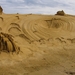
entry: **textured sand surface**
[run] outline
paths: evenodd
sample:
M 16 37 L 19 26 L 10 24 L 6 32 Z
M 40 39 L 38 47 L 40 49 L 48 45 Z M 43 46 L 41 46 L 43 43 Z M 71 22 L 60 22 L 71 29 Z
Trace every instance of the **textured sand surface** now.
M 13 36 L 13 39 L 16 45 L 19 46 L 21 51 L 17 54 L 14 52 L 13 54 L 5 52 L 1 52 L 0 57 L 0 75 L 75 75 L 75 17 L 73 16 L 66 16 L 50 15 L 46 15 L 24 14 L 4 14 L 0 15 L 0 32 L 1 32 L 9 34 Z

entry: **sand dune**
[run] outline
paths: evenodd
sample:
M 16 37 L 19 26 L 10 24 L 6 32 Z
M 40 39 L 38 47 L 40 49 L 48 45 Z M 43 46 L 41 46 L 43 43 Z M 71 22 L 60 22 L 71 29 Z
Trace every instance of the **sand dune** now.
M 5 36 L 3 37 L 2 36 L 2 32 L 5 35 L 5 34 L 9 35 L 12 40 L 13 38 L 12 42 L 8 37 L 6 37 L 10 42 L 10 46 L 7 41 L 7 46 L 5 44 L 4 47 L 9 47 L 4 49 L 6 50 L 1 50 L 4 48 L 1 48 L 0 53 L 1 51 L 0 58 L 0 75 L 74 75 L 75 73 L 75 38 L 75 17 L 70 15 L 66 15 L 62 16 L 58 15 L 52 15 L 30 14 L 3 14 L 1 15 L 0 16 L 0 35 L 4 40 Z M 16 49 L 18 50 L 20 48 L 19 54 L 16 54 Z M 0 42 L 3 43 L 1 40 L 2 40 L 0 37 Z M 12 50 L 14 50 L 13 47 L 15 47 L 15 51 Z M 9 52 L 13 52 L 13 54 L 11 53 Z

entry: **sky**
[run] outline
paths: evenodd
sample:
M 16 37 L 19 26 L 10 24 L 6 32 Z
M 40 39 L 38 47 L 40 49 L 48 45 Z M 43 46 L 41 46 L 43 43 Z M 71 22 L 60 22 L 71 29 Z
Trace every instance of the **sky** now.
M 9 13 L 7 14 L 11 13 L 15 13 L 26 14 L 30 13 L 37 14 L 56 14 L 57 11 L 65 10 L 63 11 L 68 14 L 72 14 L 75 15 L 75 0 L 0 0 L 0 6 L 2 6 L 4 13 Z

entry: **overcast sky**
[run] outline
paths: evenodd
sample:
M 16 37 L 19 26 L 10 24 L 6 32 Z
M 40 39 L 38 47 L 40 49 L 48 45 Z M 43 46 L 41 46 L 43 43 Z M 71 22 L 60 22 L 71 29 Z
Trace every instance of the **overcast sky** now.
M 26 13 L 24 14 L 29 13 L 42 14 L 54 14 L 59 10 L 63 10 L 66 12 L 64 13 L 71 14 L 75 15 L 75 0 L 0 0 L 0 4 L 3 8 L 4 9 L 4 13 L 24 13 L 22 14 Z

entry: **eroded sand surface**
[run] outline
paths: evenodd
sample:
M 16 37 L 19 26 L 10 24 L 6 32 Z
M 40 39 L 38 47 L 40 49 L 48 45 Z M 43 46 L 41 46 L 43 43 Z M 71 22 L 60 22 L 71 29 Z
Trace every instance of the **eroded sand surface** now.
M 75 75 L 75 17 L 73 16 L 61 16 L 43 15 L 27 14 L 23 15 L 19 14 L 2 14 L 4 15 L 0 15 L 0 32 L 7 33 L 12 35 L 14 40 L 17 45 L 18 46 L 19 46 L 21 51 L 17 54 L 14 52 L 13 54 L 5 52 L 1 52 L 0 57 L 0 75 Z

